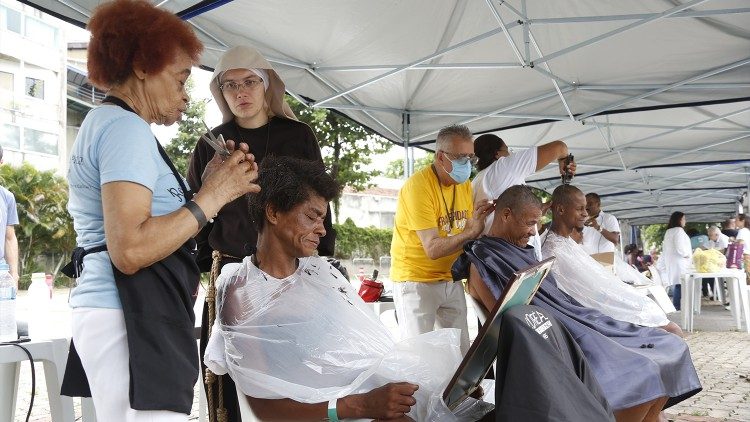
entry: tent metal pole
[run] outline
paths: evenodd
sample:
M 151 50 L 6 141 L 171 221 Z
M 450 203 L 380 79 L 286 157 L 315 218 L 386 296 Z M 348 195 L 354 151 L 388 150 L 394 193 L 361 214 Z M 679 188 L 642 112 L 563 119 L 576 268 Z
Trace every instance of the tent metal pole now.
M 522 0 L 521 4 L 523 23 L 523 31 L 525 51 L 525 63 L 531 63 L 530 48 L 530 41 L 529 36 L 530 32 L 530 28 L 527 17 L 527 7 L 526 0 Z M 509 6 L 508 2 L 504 2 L 505 6 Z M 539 53 L 540 57 L 543 54 Z
M 556 81 L 561 84 L 565 85 L 567 87 L 571 87 L 576 89 L 580 86 L 570 82 L 558 76 L 551 73 L 539 66 L 535 66 L 530 68 L 531 69 Z
M 641 166 L 648 165 L 670 159 L 693 153 L 717 146 L 733 142 L 744 139 L 750 137 L 750 134 L 742 134 L 744 135 L 737 136 L 714 143 L 678 153 L 639 164 Z
M 401 109 L 382 107 L 363 106 L 356 104 L 326 104 L 315 108 L 368 111 L 392 113 L 400 115 L 404 111 Z M 568 120 L 568 116 L 554 115 L 526 114 L 505 113 L 500 113 L 486 117 L 498 118 L 521 119 L 537 119 L 560 120 Z M 448 111 L 412 110 L 409 111 L 410 115 L 444 116 L 463 117 L 475 117 L 481 115 L 478 113 L 470 112 Z
M 609 91 L 618 91 L 623 90 L 628 91 L 649 89 L 647 90 L 659 89 L 668 86 L 663 84 L 611 84 L 607 85 L 578 85 L 575 87 L 579 90 L 592 90 L 596 91 L 600 90 Z M 685 84 L 678 87 L 670 88 L 673 90 L 687 90 L 710 89 L 722 89 L 733 90 L 750 88 L 750 84 L 746 83 L 697 83 L 693 84 Z
M 648 136 L 621 144 L 619 148 L 621 149 L 625 147 L 629 146 L 659 137 L 685 130 L 689 130 L 696 127 L 722 120 L 750 111 L 750 107 L 746 107 L 726 114 L 704 120 L 679 128 L 672 129 L 667 131 Z M 590 157 L 586 157 L 579 162 L 584 163 L 587 161 L 605 157 L 611 154 L 611 152 L 605 153 Z
M 414 149 L 409 144 L 410 122 L 410 114 L 405 112 L 402 115 L 402 135 L 403 143 L 405 151 L 405 156 L 403 169 L 404 171 L 404 179 L 408 179 L 413 173 L 413 152 L 410 153 L 410 149 Z
M 402 140 L 400 135 L 393 131 L 385 124 L 375 117 L 368 111 L 363 111 L 363 113 L 377 123 L 384 129 L 388 132 L 392 134 L 397 140 Z M 321 82 L 333 90 L 337 90 L 336 86 L 326 78 L 309 68 L 306 69 L 306 71 Z M 353 105 L 357 103 L 348 96 L 343 96 L 346 100 L 351 102 Z
M 551 81 L 555 89 L 558 94 L 565 109 L 571 121 L 576 121 L 565 98 L 555 78 L 550 78 Z M 539 56 L 543 55 L 541 50 L 531 32 L 529 30 L 528 35 L 530 40 Z M 545 68 L 550 75 L 554 75 L 548 63 L 542 63 Z
M 617 123 L 593 122 L 590 124 L 603 127 L 614 127 L 635 128 L 658 129 L 678 129 L 683 130 L 683 127 L 679 126 L 646 124 L 638 123 Z M 717 128 L 715 127 L 693 127 L 685 130 L 705 131 L 726 132 L 736 132 L 743 133 L 750 132 L 750 129 Z M 629 148 L 621 148 L 624 150 Z
M 487 5 L 498 24 L 502 30 L 513 52 L 522 66 L 526 67 L 528 63 L 524 61 L 522 56 L 510 34 L 502 18 L 492 2 L 492 0 L 485 0 Z
M 532 62 L 533 66 L 553 59 L 576 50 L 580 48 L 594 44 L 618 34 L 631 30 L 638 27 L 675 14 L 705 2 L 709 0 L 693 0 L 686 3 L 667 10 L 666 11 L 638 21 L 578 43 L 550 54 Z
M 605 111 L 608 111 L 637 100 L 645 98 L 691 82 L 715 75 L 750 63 L 750 58 L 746 58 L 746 59 L 729 64 L 703 73 L 681 81 L 670 84 L 658 89 L 624 99 L 599 108 L 584 114 L 577 117 L 578 120 L 582 120 Z
M 505 6 L 507 8 L 515 14 L 522 20 L 528 20 L 527 13 L 525 6 L 522 3 L 522 11 L 519 11 L 514 7 L 507 1 L 501 0 L 497 0 L 498 2 L 501 6 Z
M 316 106 L 326 103 L 334 99 L 353 92 L 386 78 L 404 71 L 415 66 L 434 59 L 452 51 L 474 43 L 494 35 L 502 31 L 502 29 L 497 28 L 458 43 L 427 56 L 421 58 L 405 66 L 400 67 L 375 77 L 344 90 L 336 93 L 317 102 Z
M 624 14 L 622 15 L 581 16 L 577 17 L 549 18 L 529 19 L 529 23 L 538 24 L 564 24 L 575 23 L 598 22 L 616 21 L 625 20 L 642 20 L 657 16 L 660 14 Z M 717 9 L 697 11 L 684 11 L 665 17 L 668 18 L 686 18 L 707 17 L 719 15 L 750 13 L 750 8 L 735 8 L 733 9 Z
M 403 70 L 424 70 L 465 69 L 490 70 L 503 69 L 514 69 L 524 67 L 516 63 L 496 62 L 489 62 L 485 63 L 475 62 L 473 63 L 447 63 L 421 64 L 412 66 L 406 65 L 372 65 L 350 66 L 323 66 L 313 67 L 314 71 L 327 72 L 342 72 L 365 71 L 371 71 L 389 69 L 397 69 L 403 67 L 408 67 Z
M 516 103 L 487 113 L 481 114 L 472 118 L 457 122 L 453 124 L 467 124 L 497 114 L 520 107 L 542 101 L 558 95 L 554 90 L 553 92 L 545 94 Z M 429 131 L 431 132 L 423 133 L 411 139 L 415 141 L 437 134 L 438 131 Z M 566 93 L 574 88 L 563 88 L 561 92 Z

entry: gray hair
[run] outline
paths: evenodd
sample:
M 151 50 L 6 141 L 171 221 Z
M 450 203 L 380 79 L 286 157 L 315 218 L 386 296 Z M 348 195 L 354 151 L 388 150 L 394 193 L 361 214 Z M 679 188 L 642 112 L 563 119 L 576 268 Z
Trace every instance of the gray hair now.
M 466 125 L 451 125 L 441 129 L 438 133 L 436 141 L 436 150 L 445 150 L 454 138 L 461 138 L 473 141 L 473 137 L 472 133 Z
M 708 228 L 708 233 L 716 232 L 720 232 L 720 230 L 717 226 L 713 225 Z
M 527 185 L 514 185 L 503 192 L 495 201 L 495 211 L 497 212 L 505 208 L 509 208 L 513 213 L 520 213 L 525 207 L 533 207 L 537 209 L 541 209 L 542 205 L 541 201 Z

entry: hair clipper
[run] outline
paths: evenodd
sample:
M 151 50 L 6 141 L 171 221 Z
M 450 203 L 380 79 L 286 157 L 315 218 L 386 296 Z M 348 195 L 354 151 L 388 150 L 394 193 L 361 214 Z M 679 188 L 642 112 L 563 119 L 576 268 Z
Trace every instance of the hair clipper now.
M 573 175 L 568 168 L 570 163 L 574 162 L 574 156 L 570 153 L 564 160 L 564 170 L 562 174 L 561 175 L 561 180 L 562 184 L 566 185 L 570 183 L 573 177 Z

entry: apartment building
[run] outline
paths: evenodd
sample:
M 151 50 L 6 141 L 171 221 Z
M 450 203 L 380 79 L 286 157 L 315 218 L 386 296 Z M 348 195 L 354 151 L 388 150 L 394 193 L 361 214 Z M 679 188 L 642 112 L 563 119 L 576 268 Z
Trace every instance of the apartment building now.
M 65 139 L 66 115 L 66 102 L 64 86 L 66 79 L 66 52 L 62 22 L 18 2 L 0 0 L 0 141 L 5 152 L 3 161 L 17 165 L 26 160 L 40 170 L 55 169 L 64 174 L 67 168 Z

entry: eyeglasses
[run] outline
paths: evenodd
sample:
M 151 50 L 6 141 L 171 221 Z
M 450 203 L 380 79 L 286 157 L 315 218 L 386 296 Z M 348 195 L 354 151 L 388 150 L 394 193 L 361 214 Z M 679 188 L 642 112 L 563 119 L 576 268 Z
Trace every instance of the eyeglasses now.
M 471 165 L 476 165 L 478 161 L 478 157 L 473 154 L 463 154 L 457 155 L 449 153 L 445 151 L 442 151 L 450 160 L 455 162 L 460 165 L 464 165 L 467 163 L 471 163 Z
M 259 86 L 263 84 L 263 79 L 246 79 L 240 82 L 228 81 L 219 85 L 220 90 L 224 92 L 237 93 L 241 88 L 243 89 L 252 90 Z

